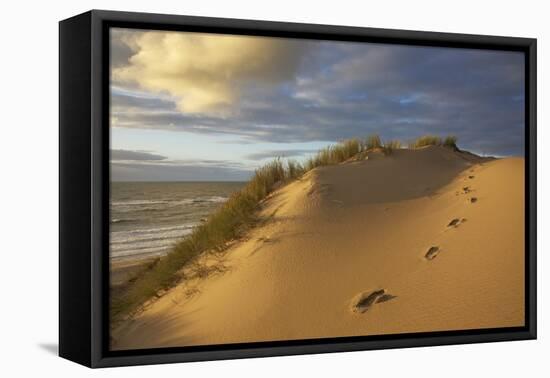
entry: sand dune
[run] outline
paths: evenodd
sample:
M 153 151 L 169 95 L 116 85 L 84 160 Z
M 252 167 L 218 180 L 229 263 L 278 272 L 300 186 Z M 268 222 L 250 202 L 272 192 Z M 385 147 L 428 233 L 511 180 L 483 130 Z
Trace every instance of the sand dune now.
M 378 153 L 370 153 L 368 159 L 314 169 L 302 178 L 279 189 L 264 201 L 261 212 L 264 221 L 223 253 L 204 256 L 185 272 L 195 275 L 150 304 L 132 320 L 124 323 L 113 332 L 113 349 L 125 349 L 230 343 L 499 327 L 522 326 L 524 322 L 524 160 L 520 158 L 488 160 L 434 146 L 416 150 L 399 150 L 388 156 Z

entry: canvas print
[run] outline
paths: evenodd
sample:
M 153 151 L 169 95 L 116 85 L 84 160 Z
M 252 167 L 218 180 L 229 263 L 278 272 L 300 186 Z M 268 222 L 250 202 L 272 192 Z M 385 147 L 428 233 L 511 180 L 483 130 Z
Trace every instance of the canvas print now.
M 124 350 L 466 330 L 518 327 L 525 325 L 525 54 L 508 51 L 166 31 L 111 28 L 110 35 L 110 163 L 109 308 L 110 350 Z

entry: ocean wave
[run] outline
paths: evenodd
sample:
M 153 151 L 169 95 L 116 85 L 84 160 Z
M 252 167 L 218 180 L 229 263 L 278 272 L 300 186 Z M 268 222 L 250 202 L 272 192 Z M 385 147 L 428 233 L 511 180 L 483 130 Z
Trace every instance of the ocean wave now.
M 191 223 L 185 223 L 180 225 L 176 225 L 160 227 L 147 228 L 135 229 L 123 231 L 115 231 L 111 232 L 111 237 L 115 237 L 119 235 L 132 235 L 155 234 L 160 234 L 172 231 L 185 230 L 191 229 L 195 227 L 201 223 L 195 222 Z
M 180 230 L 166 233 L 158 234 L 153 234 L 151 233 L 138 235 L 132 234 L 133 235 L 125 234 L 118 236 L 111 236 L 111 240 L 110 244 L 113 246 L 124 244 L 126 245 L 130 244 L 134 244 L 146 242 L 154 242 L 180 238 L 189 235 L 193 230 L 191 229 Z
M 131 222 L 137 220 L 134 218 L 124 218 L 120 219 L 116 218 L 112 218 L 110 222 L 111 223 L 113 224 L 118 223 L 122 223 Z
M 172 206 L 185 205 L 197 203 L 221 203 L 225 202 L 229 198 L 221 196 L 205 196 L 199 197 L 186 199 L 168 200 L 138 200 L 116 201 L 111 201 L 111 206 L 117 209 L 119 208 L 146 207 L 144 208 L 156 209 L 156 207 L 150 205 L 165 205 Z
M 160 227 L 136 229 L 137 230 L 117 231 L 111 232 L 110 239 L 110 254 L 111 258 L 138 256 L 146 254 L 163 254 L 169 251 L 173 245 L 186 236 L 192 233 L 198 223 L 188 223 L 186 224 Z
M 175 243 L 181 239 L 180 237 L 174 237 L 170 238 L 142 241 L 133 243 L 127 243 L 111 244 L 111 252 L 124 251 L 135 251 L 142 250 L 155 247 L 155 248 L 159 248 L 163 247 L 168 248 L 172 247 Z
M 217 196 L 211 196 L 209 197 L 200 197 L 192 200 L 194 204 L 195 203 L 209 202 L 216 203 L 222 203 L 226 201 L 227 201 L 228 198 L 227 197 Z
M 111 252 L 111 259 L 117 260 L 115 259 L 132 258 L 150 256 L 152 257 L 157 256 L 161 256 L 167 253 L 170 247 L 152 247 L 148 249 L 144 249 L 137 252 L 135 251 L 127 251 Z
M 111 204 L 113 206 L 138 206 L 154 204 L 161 204 L 169 202 L 170 201 L 164 200 L 128 200 L 124 201 L 112 201 Z

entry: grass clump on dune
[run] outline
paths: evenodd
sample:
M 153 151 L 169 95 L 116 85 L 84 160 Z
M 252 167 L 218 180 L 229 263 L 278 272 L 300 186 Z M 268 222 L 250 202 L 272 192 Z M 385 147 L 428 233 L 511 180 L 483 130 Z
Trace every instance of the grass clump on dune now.
M 456 151 L 459 151 L 459 149 L 457 145 L 457 137 L 455 136 L 447 136 L 443 141 L 443 146 L 450 148 Z
M 362 145 L 358 139 L 350 139 L 334 145 L 329 146 L 320 150 L 317 154 L 309 159 L 305 164 L 305 172 L 306 172 L 320 166 L 336 164 L 343 162 L 355 156 L 362 151 Z
M 432 135 L 424 135 L 409 143 L 409 148 L 414 149 L 432 145 L 437 146 L 441 145 L 442 141 L 440 137 Z
M 443 139 L 440 137 L 432 135 L 424 135 L 410 142 L 409 143 L 409 148 L 414 149 L 432 145 L 437 146 L 442 146 L 453 149 L 453 150 L 458 151 L 457 142 L 457 136 L 448 136 Z
M 394 150 L 401 149 L 402 147 L 402 145 L 400 141 L 398 140 L 392 140 L 384 142 L 382 149 L 383 153 L 386 155 L 390 155 L 392 154 Z
M 371 150 L 383 147 L 381 139 L 379 135 L 374 134 L 367 137 L 363 145 L 365 150 Z
M 288 179 L 294 179 L 300 177 L 305 172 L 305 168 L 299 163 L 293 160 L 288 160 L 287 163 L 287 173 L 286 175 Z

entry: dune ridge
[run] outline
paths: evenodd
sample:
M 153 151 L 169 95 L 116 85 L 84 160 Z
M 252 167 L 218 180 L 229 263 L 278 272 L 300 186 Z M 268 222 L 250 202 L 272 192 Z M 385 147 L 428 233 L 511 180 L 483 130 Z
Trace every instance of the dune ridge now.
M 438 146 L 430 146 L 414 150 L 400 149 L 387 156 L 380 152 L 370 152 L 366 160 L 316 168 L 269 195 L 261 204 L 261 223 L 223 252 L 203 255 L 187 269 L 186 276 L 191 277 L 148 304 L 134 318 L 123 323 L 112 332 L 112 349 L 129 349 L 398 333 L 498 327 L 522 326 L 524 321 L 524 233 L 524 162 L 523 158 L 488 159 Z

